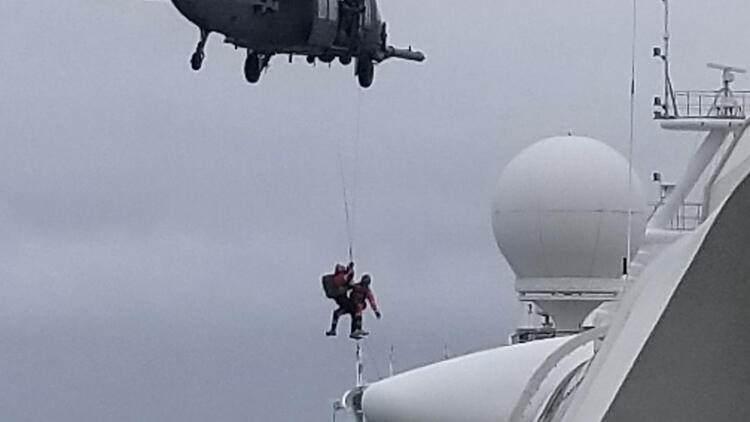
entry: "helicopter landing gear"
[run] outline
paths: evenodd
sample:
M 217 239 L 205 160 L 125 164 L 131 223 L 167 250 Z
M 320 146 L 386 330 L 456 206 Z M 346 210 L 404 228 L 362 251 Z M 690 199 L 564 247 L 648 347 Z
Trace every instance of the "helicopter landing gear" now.
M 191 67 L 194 71 L 198 71 L 201 69 L 203 61 L 205 57 L 204 53 L 196 51 L 197 52 L 194 52 L 190 59 Z
M 369 88 L 372 84 L 374 80 L 374 76 L 375 70 L 373 60 L 366 56 L 357 58 L 355 69 L 356 76 L 357 76 L 360 87 L 365 88 Z
M 249 83 L 254 84 L 258 82 L 261 76 L 262 72 L 268 65 L 270 59 L 270 55 L 259 54 L 248 50 L 248 53 L 244 68 L 245 78 Z
M 191 57 L 190 61 L 191 67 L 195 72 L 201 69 L 205 55 L 205 46 L 209 36 L 210 32 L 200 28 L 200 39 L 196 48 L 196 50 Z
M 348 56 L 339 56 L 339 61 L 342 65 L 347 66 L 352 63 L 352 57 L 347 55 Z

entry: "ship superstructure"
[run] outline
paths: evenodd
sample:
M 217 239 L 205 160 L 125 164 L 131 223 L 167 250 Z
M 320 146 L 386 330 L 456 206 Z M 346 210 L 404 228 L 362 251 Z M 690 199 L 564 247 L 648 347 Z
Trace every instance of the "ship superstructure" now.
M 750 365 L 744 357 L 750 349 L 750 307 L 750 143 L 749 92 L 733 90 L 734 79 L 745 69 L 712 63 L 708 67 L 719 72 L 722 80 L 717 90 L 675 91 L 670 77 L 668 1 L 663 0 L 666 12 L 664 44 L 653 51 L 664 62 L 665 92 L 653 100 L 655 121 L 665 130 L 704 134 L 679 183 L 667 185 L 657 172 L 652 176 L 661 193 L 653 207 L 647 206 L 642 186 L 625 157 L 595 139 L 572 136 L 552 137 L 529 147 L 508 165 L 501 177 L 493 207 L 493 226 L 498 245 L 516 274 L 516 290 L 521 301 L 528 303 L 546 318 L 543 326 L 518 329 L 509 346 L 452 359 L 359 387 L 348 398 L 349 407 L 369 422 L 430 421 L 507 421 L 518 422 L 750 420 Z

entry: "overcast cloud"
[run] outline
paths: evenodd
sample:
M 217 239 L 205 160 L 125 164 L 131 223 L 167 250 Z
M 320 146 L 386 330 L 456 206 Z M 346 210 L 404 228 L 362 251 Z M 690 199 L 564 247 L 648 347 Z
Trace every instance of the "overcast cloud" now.
M 169 4 L 130 0 L 0 1 L 0 397 L 0 419 L 12 421 L 155 421 L 328 420 L 331 402 L 353 383 L 353 348 L 348 340 L 323 337 L 333 305 L 321 295 L 319 275 L 347 257 L 337 151 L 354 160 L 353 134 L 359 93 L 350 68 L 306 65 L 300 58 L 291 66 L 278 56 L 258 87 L 245 84 L 242 74 L 243 53 L 226 46 L 216 34 L 209 42 L 205 68 L 194 74 L 188 64 L 198 31 Z M 374 87 L 362 95 L 362 123 L 356 187 L 356 248 L 358 268 L 372 273 L 384 314 L 383 321 L 365 320 L 373 334 L 367 344 L 369 379 L 385 375 L 388 347 L 396 346 L 396 368 L 402 370 L 440 359 L 445 345 L 455 354 L 501 345 L 523 315 L 512 288 L 513 275 L 497 251 L 490 228 L 490 198 L 502 165 L 535 140 L 570 131 L 599 138 L 623 152 L 627 151 L 630 2 L 601 0 L 432 2 L 417 0 L 380 0 L 393 42 L 425 49 L 429 60 L 422 65 L 392 62 L 379 66 Z M 690 1 L 674 4 L 674 76 L 679 87 L 715 88 L 718 75 L 703 68 L 707 60 L 747 65 L 750 38 L 743 32 L 750 5 L 744 0 Z M 649 60 L 649 48 L 660 39 L 661 1 L 640 2 L 637 165 L 644 178 L 657 167 L 673 180 L 697 141 L 663 134 L 649 121 L 651 96 L 660 92 L 659 65 Z

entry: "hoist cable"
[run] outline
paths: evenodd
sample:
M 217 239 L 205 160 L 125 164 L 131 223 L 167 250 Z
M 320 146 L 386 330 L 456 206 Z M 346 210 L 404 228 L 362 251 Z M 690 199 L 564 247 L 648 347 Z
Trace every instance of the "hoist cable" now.
M 363 91 L 357 87 L 356 90 L 357 94 L 356 103 L 356 109 L 353 154 L 354 154 L 353 165 L 351 209 L 352 231 L 351 237 L 352 237 L 353 242 L 356 237 L 357 225 L 357 203 L 359 188 L 360 143 L 361 137 L 361 125 L 362 113 Z M 353 260 L 353 256 L 349 257 L 354 261 Z
M 339 149 L 337 153 L 339 165 L 339 170 L 341 181 L 343 200 L 345 219 L 345 226 L 348 245 L 348 251 L 349 261 L 353 263 L 354 253 L 354 240 L 352 234 L 352 223 L 347 185 L 341 150 Z
M 361 119 L 362 93 L 358 88 L 355 110 L 355 126 L 353 134 L 353 152 L 353 168 L 350 169 L 351 173 L 351 178 L 347 178 L 347 172 L 345 164 L 345 158 L 342 152 L 343 148 L 344 140 L 341 140 L 337 153 L 342 189 L 343 202 L 344 208 L 349 261 L 354 262 L 354 255 L 356 223 L 356 195 L 358 180 L 359 154 L 359 147 L 361 132 Z M 351 186 L 348 184 L 351 180 Z

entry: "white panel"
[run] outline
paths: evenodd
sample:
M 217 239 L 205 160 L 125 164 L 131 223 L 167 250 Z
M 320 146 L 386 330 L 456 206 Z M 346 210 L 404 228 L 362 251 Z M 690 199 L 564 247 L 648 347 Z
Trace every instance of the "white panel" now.
M 742 136 L 719 176 L 720 179 L 726 176 L 736 168 L 743 162 L 750 159 L 750 130 L 747 130 Z
M 623 422 L 649 419 L 663 421 L 750 421 L 750 383 L 750 361 L 746 358 L 750 347 L 750 332 L 747 328 L 747 322 L 750 318 L 750 309 L 747 305 L 750 300 L 750 221 L 747 217 L 747 211 L 750 207 L 750 180 L 747 180 L 724 206 L 658 321 L 608 411 L 605 422 Z
M 741 179 L 750 167 L 750 155 L 744 161 L 738 163 L 732 168 L 725 167 L 725 171 L 722 172 L 722 177 L 717 180 L 711 188 L 711 192 L 709 208 L 709 212 L 715 210 L 729 195 L 737 184 L 738 179 Z
M 630 289 L 620 307 L 601 350 L 594 360 L 590 371 L 564 418 L 566 422 L 602 420 L 634 370 L 641 364 L 653 369 L 635 377 L 649 393 L 643 394 L 637 382 L 622 394 L 628 405 L 618 407 L 608 416 L 615 420 L 747 420 L 750 414 L 746 398 L 748 394 L 746 355 L 750 341 L 746 331 L 748 286 L 747 281 L 750 244 L 746 211 L 750 202 L 750 180 L 740 189 L 695 232 L 688 234 L 667 249 L 646 268 L 635 286 Z M 685 411 L 700 400 L 701 407 L 693 409 L 690 418 Z M 672 379 L 674 388 L 664 388 Z M 643 353 L 650 347 L 651 351 L 647 356 Z
M 478 353 L 439 363 L 395 376 L 369 386 L 364 395 L 364 409 L 367 422 L 455 422 L 460 421 L 483 422 L 494 422 L 508 420 L 522 393 L 537 367 L 549 356 L 571 338 L 558 338 L 505 347 Z M 565 375 L 588 356 L 578 356 L 563 362 L 552 372 L 534 399 L 546 398 Z

